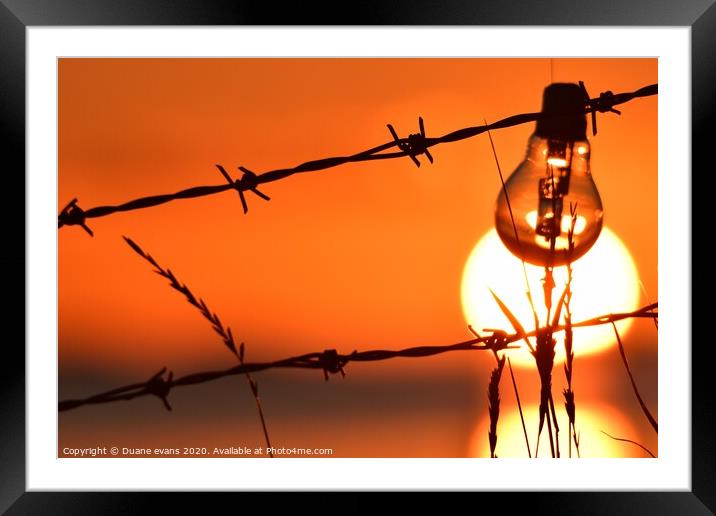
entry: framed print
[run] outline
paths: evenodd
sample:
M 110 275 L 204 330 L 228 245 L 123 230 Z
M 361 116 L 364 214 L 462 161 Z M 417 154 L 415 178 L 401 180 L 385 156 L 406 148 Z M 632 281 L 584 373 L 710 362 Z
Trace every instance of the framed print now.
M 615 16 L 584 5 L 568 14 L 556 3 L 535 17 L 482 8 L 467 15 L 461 7 L 357 14 L 349 18 L 269 15 L 249 3 L 241 14 L 185 3 L 173 13 L 156 12 L 151 2 L 106 11 L 99 4 L 82 13 L 70 2 L 55 14 L 46 5 L 4 3 L 4 115 L 9 153 L 24 170 L 26 196 L 24 245 L 17 224 L 7 225 L 25 256 L 25 352 L 12 348 L 17 366 L 6 379 L 3 508 L 23 514 L 48 503 L 69 513 L 78 502 L 99 511 L 122 504 L 139 510 L 145 499 L 135 491 L 482 491 L 521 491 L 539 511 L 558 504 L 571 514 L 600 503 L 607 511 L 708 513 L 713 507 L 712 399 L 704 349 L 693 345 L 691 282 L 700 255 L 691 251 L 706 204 L 691 200 L 691 169 L 706 152 L 712 102 L 714 6 L 694 3 L 674 13 L 632 4 Z M 94 496 L 80 491 L 131 491 Z M 353 496 L 351 509 L 371 499 Z M 19 268 L 19 253 L 5 258 Z

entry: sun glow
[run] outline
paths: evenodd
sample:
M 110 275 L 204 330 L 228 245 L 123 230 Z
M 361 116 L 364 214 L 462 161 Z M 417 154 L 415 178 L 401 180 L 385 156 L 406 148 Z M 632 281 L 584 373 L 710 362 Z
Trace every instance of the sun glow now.
M 593 405 L 580 403 L 577 409 L 576 428 L 579 435 L 579 457 L 584 458 L 617 457 L 649 457 L 647 453 L 635 445 L 610 439 L 603 431 L 615 437 L 638 440 L 638 434 L 625 415 L 613 407 L 605 404 Z M 496 455 L 500 458 L 527 458 L 528 454 L 519 412 L 515 406 L 501 413 L 497 428 L 497 437 Z M 490 453 L 488 437 L 489 417 L 485 416 L 477 425 L 470 438 L 469 457 L 489 457 Z M 531 452 L 534 457 L 537 435 L 539 415 L 538 404 L 523 406 L 523 410 L 529 439 Z M 569 457 L 569 445 L 567 441 L 568 418 L 564 410 L 557 410 L 557 416 L 560 430 L 560 455 L 564 458 Z M 543 458 L 551 457 L 548 433 L 545 423 L 539 444 L 538 457 Z M 576 450 L 572 442 L 572 457 L 577 457 Z M 650 449 L 656 455 L 658 450 Z
M 511 325 L 490 294 L 490 288 L 503 301 L 520 321 L 525 329 L 533 329 L 534 319 L 527 297 L 522 262 L 506 249 L 494 229 L 483 236 L 474 248 L 467 261 L 463 272 L 461 292 L 463 312 L 468 323 L 479 332 L 485 329 L 503 329 L 511 333 Z M 572 300 L 571 307 L 573 323 L 609 313 L 634 311 L 639 306 L 639 281 L 637 269 L 629 252 L 619 238 L 609 228 L 604 227 L 597 241 L 589 252 L 573 264 Z M 608 347 L 616 342 L 611 324 L 592 327 L 574 329 L 574 354 L 592 353 Z M 544 268 L 526 264 L 528 278 L 536 310 L 542 325 L 546 317 L 542 284 Z M 555 267 L 554 272 L 555 288 L 553 293 L 554 303 L 562 293 L 567 277 L 566 267 Z M 524 347 L 509 353 L 514 364 L 534 366 L 534 359 Z M 620 334 L 624 335 L 632 323 L 630 318 L 617 323 Z M 563 345 L 557 345 L 555 361 L 559 362 L 564 359 Z

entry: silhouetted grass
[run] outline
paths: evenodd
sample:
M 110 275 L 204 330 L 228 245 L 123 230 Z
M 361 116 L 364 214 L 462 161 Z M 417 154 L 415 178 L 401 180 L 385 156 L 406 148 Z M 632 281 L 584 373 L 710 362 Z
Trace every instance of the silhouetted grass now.
M 237 349 L 231 329 L 224 326 L 216 313 L 212 312 L 201 297 L 197 299 L 188 287 L 180 282 L 170 269 L 165 269 L 149 254 L 143 251 L 139 245 L 125 235 L 124 239 L 133 250 L 153 266 L 156 273 L 168 280 L 171 287 L 185 296 L 186 300 L 200 312 L 211 324 L 215 332 L 221 337 L 224 344 L 238 360 L 240 364 L 244 365 L 245 346 L 243 341 L 237 351 Z M 269 454 L 272 458 L 271 446 L 267 428 L 258 392 L 258 386 L 247 370 L 245 374 L 256 404 Z
M 508 365 L 514 390 L 519 412 L 527 449 L 529 458 L 532 457 L 524 417 L 520 399 L 519 393 L 509 357 L 507 358 Z
M 488 388 L 488 410 L 490 421 L 490 428 L 488 434 L 489 442 L 490 446 L 491 458 L 497 458 L 495 452 L 497 441 L 497 426 L 500 410 L 500 402 L 499 385 L 506 358 L 504 355 L 499 359 L 495 353 L 497 364 L 496 368 L 492 371 Z
M 658 433 L 658 426 L 657 422 L 648 409 L 640 394 L 629 365 L 619 333 L 614 322 L 611 322 L 617 339 L 618 347 L 624 365 L 632 386 L 633 390 L 643 412 L 653 429 Z
M 657 457 L 647 448 L 641 444 L 633 440 L 622 438 L 615 437 L 602 430 L 600 430 L 601 432 L 610 438 L 617 441 L 627 442 L 635 445 L 641 448 L 642 449 L 652 457 L 655 458 Z
M 572 380 L 574 368 L 573 334 L 571 324 L 572 313 L 571 308 L 572 291 L 571 289 L 573 277 L 572 258 L 574 247 L 574 234 L 577 217 L 577 204 L 570 204 L 570 212 L 571 218 L 568 233 L 568 247 L 566 267 L 567 269 L 567 282 L 565 287 L 564 308 L 565 329 L 564 334 L 565 359 L 564 370 L 567 382 L 567 386 L 563 391 L 565 402 L 565 410 L 567 414 L 569 423 L 569 432 L 572 438 L 568 438 L 569 456 L 572 457 L 572 442 L 574 442 L 577 455 L 580 458 L 579 441 L 576 429 L 576 412 L 575 395 L 572 386 Z
M 546 419 L 552 458 L 556 457 L 554 438 L 552 431 L 552 424 L 549 414 L 549 402 L 551 395 L 551 377 L 555 354 L 555 341 L 552 337 L 552 332 L 546 328 L 542 328 L 537 336 L 534 356 L 540 380 L 539 425 L 535 458 L 538 454 L 539 441 Z

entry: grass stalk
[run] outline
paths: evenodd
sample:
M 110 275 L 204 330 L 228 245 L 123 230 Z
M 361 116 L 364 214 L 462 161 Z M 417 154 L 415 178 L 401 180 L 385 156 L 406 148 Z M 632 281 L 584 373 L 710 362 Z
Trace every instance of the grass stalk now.
M 488 410 L 490 421 L 490 428 L 488 434 L 491 458 L 498 458 L 495 452 L 497 441 L 497 424 L 499 419 L 500 407 L 500 399 L 499 386 L 506 357 L 499 358 L 495 351 L 495 357 L 497 361 L 497 367 L 492 371 L 488 388 Z
M 640 394 L 629 365 L 619 333 L 614 322 L 612 324 L 617 340 L 619 351 L 634 392 L 637 399 L 643 412 L 653 429 L 658 433 L 658 426 L 657 422 L 647 407 Z
M 539 322 L 536 310 L 534 306 L 532 294 L 527 274 L 526 264 L 524 258 L 523 259 L 522 245 L 518 234 L 510 201 L 496 151 L 490 130 L 488 128 L 487 132 L 500 179 L 503 192 L 504 193 L 514 233 L 515 239 L 520 250 L 520 256 L 526 289 L 526 294 L 534 319 L 535 329 L 539 328 Z M 486 127 L 488 126 L 486 120 L 483 120 Z
M 539 412 L 538 443 L 542 432 L 544 425 L 546 419 L 552 457 L 556 457 L 555 448 L 552 431 L 552 424 L 550 416 L 549 403 L 551 395 L 551 377 L 555 353 L 554 349 L 555 343 L 549 328 L 542 328 L 537 336 L 537 342 L 534 354 L 540 380 L 540 397 Z
M 516 399 L 520 415 L 524 436 L 529 458 L 533 457 L 532 456 L 527 431 L 523 414 L 519 393 L 509 357 L 507 360 Z
M 128 245 L 140 256 L 153 266 L 156 273 L 168 280 L 171 287 L 178 292 L 184 295 L 189 304 L 195 307 L 211 324 L 213 329 L 221 338 L 224 344 L 237 359 L 240 365 L 244 367 L 244 355 L 245 347 L 243 341 L 238 350 L 230 327 L 224 327 L 218 315 L 210 310 L 203 299 L 196 297 L 187 286 L 179 281 L 170 269 L 164 269 L 155 259 L 132 240 L 125 236 L 124 238 Z M 258 386 L 248 371 L 244 371 L 256 404 L 267 447 L 270 451 L 271 445 L 258 391 Z M 269 451 L 269 455 L 273 458 L 273 453 Z
M 656 456 L 647 448 L 641 444 L 633 440 L 622 438 L 615 437 L 602 430 L 600 430 L 601 432 L 610 438 L 617 441 L 627 442 L 635 445 L 639 447 L 651 456 L 651 457 L 656 458 Z
M 565 359 L 564 370 L 567 383 L 567 387 L 563 390 L 563 394 L 565 401 L 565 410 L 568 416 L 569 426 L 568 432 L 569 453 L 569 457 L 572 458 L 572 442 L 574 442 L 576 453 L 580 458 L 579 441 L 576 430 L 576 411 L 575 396 L 572 385 L 574 366 L 573 338 L 571 305 L 572 293 L 571 287 L 573 278 L 572 257 L 574 249 L 574 235 L 577 218 L 577 204 L 570 203 L 570 227 L 568 231 L 568 248 L 566 268 L 567 268 L 567 280 L 565 288 L 564 309 L 565 328 L 564 335 Z M 571 439 L 569 436 L 571 432 Z

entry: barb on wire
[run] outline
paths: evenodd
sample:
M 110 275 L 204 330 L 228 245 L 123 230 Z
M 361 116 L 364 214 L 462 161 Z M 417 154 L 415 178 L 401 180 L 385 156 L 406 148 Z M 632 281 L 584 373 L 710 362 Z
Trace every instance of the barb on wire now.
M 420 132 L 416 134 L 410 134 L 406 140 L 401 140 L 398 136 L 395 130 L 391 124 L 386 124 L 398 148 L 406 155 L 408 155 L 418 168 L 421 164 L 416 156 L 423 154 L 427 157 L 431 164 L 434 162 L 433 158 L 428 149 L 426 144 L 426 140 L 423 117 L 419 117 L 419 126 Z
M 146 389 L 148 393 L 159 397 L 168 411 L 171 411 L 172 409 L 167 399 L 168 394 L 171 388 L 171 384 L 173 377 L 173 372 L 170 371 L 166 381 L 162 377 L 166 370 L 166 366 L 147 381 L 146 385 Z
M 58 217 L 58 229 L 66 225 L 80 225 L 90 236 L 94 236 L 93 231 L 85 224 L 86 215 L 84 211 L 77 205 L 78 199 L 74 197 L 61 211 Z
M 483 330 L 489 332 L 492 334 L 484 338 L 486 348 L 492 351 L 496 358 L 499 360 L 497 352 L 507 349 L 513 349 L 514 346 L 508 346 L 508 334 L 503 330 L 486 328 Z M 479 333 L 471 325 L 467 325 L 469 330 L 476 338 L 482 339 Z
M 218 164 L 216 166 L 221 173 L 230 185 L 235 188 L 238 193 L 243 209 L 244 214 L 247 214 L 248 210 L 248 206 L 244 194 L 244 190 L 250 190 L 259 197 L 269 202 L 270 198 L 256 188 L 256 174 L 242 166 L 237 167 L 245 174 L 241 179 L 234 181 L 224 168 L 224 167 Z
M 400 139 L 389 124 L 394 140 L 351 155 L 325 158 L 306 162 L 291 168 L 278 169 L 255 175 L 240 166 L 245 175 L 240 181 L 234 181 L 226 174 L 227 184 L 193 187 L 173 193 L 147 196 L 116 205 L 100 206 L 81 211 L 72 201 L 58 216 L 58 228 L 68 225 L 80 225 L 92 236 L 91 230 L 84 224 L 86 219 L 108 216 L 115 213 L 148 208 L 176 200 L 194 198 L 217 194 L 232 189 L 236 190 L 240 193 L 250 190 L 266 200 L 267 196 L 257 191 L 256 187 L 262 184 L 280 180 L 296 174 L 323 170 L 349 163 L 398 158 L 408 155 L 419 166 L 416 155 L 423 154 L 433 163 L 429 148 L 441 144 L 455 142 L 474 137 L 485 132 L 537 121 L 555 115 L 539 112 L 514 115 L 487 125 L 476 126 L 459 129 L 439 137 L 431 138 L 425 136 L 424 123 L 419 118 L 420 133 L 411 135 L 407 138 Z M 651 96 L 658 94 L 658 84 L 652 84 L 631 92 L 611 94 L 607 92 L 594 99 L 585 99 L 584 114 L 607 111 L 615 111 L 613 107 L 636 98 Z M 395 147 L 399 148 L 397 152 L 383 152 Z M 242 196 L 245 212 L 248 209 Z
M 345 377 L 345 373 L 343 366 L 350 360 L 348 359 L 340 357 L 335 349 L 330 349 L 328 350 L 324 350 L 319 360 L 322 365 L 325 380 L 329 381 L 329 373 L 334 374 L 341 373 L 342 377 Z
M 167 383 L 170 388 L 192 385 L 213 381 L 224 377 L 279 368 L 297 368 L 325 370 L 326 363 L 325 352 L 314 352 L 269 362 L 255 363 L 243 363 L 225 370 L 199 372 L 173 379 Z M 423 346 L 408 348 L 400 350 L 381 350 L 355 351 L 350 354 L 344 355 L 337 353 L 335 358 L 343 367 L 350 362 L 361 362 L 380 361 L 400 357 L 418 358 L 438 355 L 446 352 L 463 351 L 492 351 L 491 347 L 486 344 L 493 336 L 491 335 L 449 345 Z M 64 411 L 90 404 L 106 403 L 137 398 L 149 394 L 146 381 L 117 388 L 82 399 L 61 400 L 58 405 L 58 411 Z M 604 315 L 583 321 L 572 323 L 571 327 L 584 327 L 605 324 L 631 318 L 653 318 L 658 316 L 658 303 L 652 303 L 632 312 Z M 515 333 L 507 335 L 504 342 L 508 344 L 517 342 L 525 337 L 535 336 L 540 329 L 525 334 Z M 564 331 L 565 325 L 552 328 L 553 333 Z M 508 346 L 504 349 L 514 349 L 520 346 Z
M 615 95 L 612 91 L 601 92 L 598 98 L 591 99 L 582 80 L 578 82 L 585 98 L 585 103 L 591 115 L 592 129 L 592 135 L 597 135 L 597 125 L 596 112 L 604 113 L 611 112 L 621 116 L 621 111 L 614 109 L 614 105 L 617 104 Z

